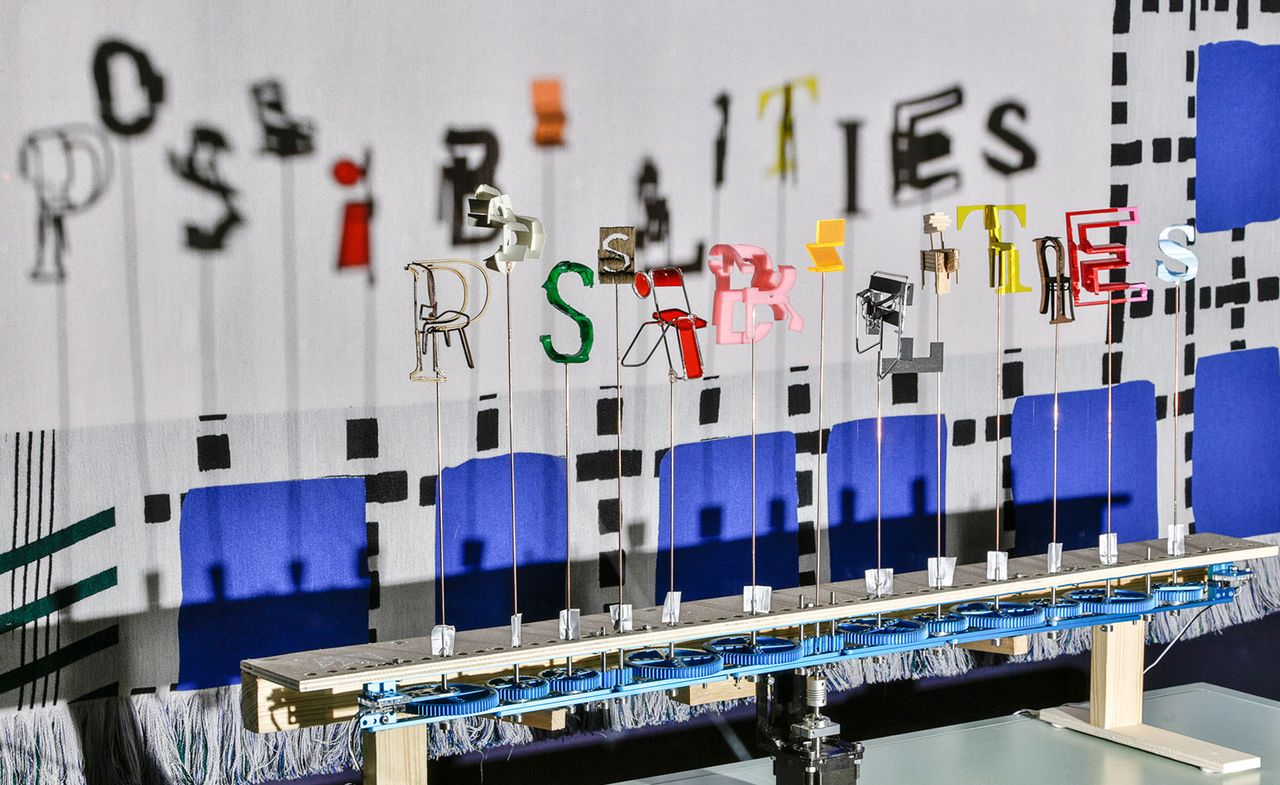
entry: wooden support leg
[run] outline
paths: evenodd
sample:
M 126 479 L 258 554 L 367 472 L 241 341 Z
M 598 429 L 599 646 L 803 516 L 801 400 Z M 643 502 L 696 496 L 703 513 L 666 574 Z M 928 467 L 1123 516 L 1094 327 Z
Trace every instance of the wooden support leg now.
M 428 731 L 426 723 L 372 733 L 364 730 L 361 735 L 363 762 L 362 773 L 364 785 L 427 785 Z
M 1146 624 L 1142 620 L 1093 628 L 1090 705 L 1087 709 L 1068 705 L 1040 711 L 1039 718 L 1057 727 L 1063 727 L 1201 768 L 1208 773 L 1230 773 L 1260 768 L 1260 757 L 1143 724 L 1143 677 Z

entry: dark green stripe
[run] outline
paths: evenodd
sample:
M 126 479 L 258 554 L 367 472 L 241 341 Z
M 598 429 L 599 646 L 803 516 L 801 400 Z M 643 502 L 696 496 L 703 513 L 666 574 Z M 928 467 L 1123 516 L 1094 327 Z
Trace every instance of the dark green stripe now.
M 118 625 L 113 625 L 107 628 L 59 649 L 51 654 L 0 675 L 0 694 L 16 689 L 20 686 L 40 679 L 106 648 L 117 645 L 119 641 L 119 632 Z
M 21 626 L 56 612 L 77 602 L 114 586 L 117 582 L 117 569 L 113 567 L 95 575 L 63 588 L 32 602 L 0 615 L 0 634 L 6 633 Z
M 10 551 L 0 554 L 0 573 L 12 570 L 57 552 L 93 535 L 115 526 L 115 508 L 110 508 L 85 519 Z

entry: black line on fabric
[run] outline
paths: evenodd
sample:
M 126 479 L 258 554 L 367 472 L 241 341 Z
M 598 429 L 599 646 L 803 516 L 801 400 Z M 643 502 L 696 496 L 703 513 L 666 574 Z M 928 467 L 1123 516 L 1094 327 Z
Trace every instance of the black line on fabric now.
M 227 420 L 227 414 L 206 414 L 204 415 L 199 415 L 198 420 L 203 422 L 208 421 L 216 421 Z
M 24 545 L 31 542 L 30 534 L 31 512 L 30 508 L 31 492 L 31 465 L 33 449 L 33 434 L 29 431 L 27 435 L 27 445 L 25 483 L 26 490 L 25 505 Z M 26 655 L 26 624 L 20 628 L 20 665 L 25 665 L 28 661 Z M 23 565 L 21 602 L 24 606 L 28 601 L 27 585 L 29 573 L 29 563 Z M 25 699 L 25 683 L 20 685 L 19 692 L 18 705 L 21 706 Z
M 41 538 L 43 531 L 44 483 L 45 432 L 41 429 L 39 452 L 37 484 L 37 526 L 36 533 L 37 539 Z M 33 621 L 31 659 L 35 660 L 39 655 L 40 619 Z M 42 567 L 41 560 L 36 560 L 35 565 L 35 577 L 33 593 L 37 599 L 40 595 L 41 571 Z M 31 709 L 36 707 L 36 686 L 33 682 L 31 694 Z M 50 618 L 46 617 L 45 622 L 46 629 L 51 622 Z
M 21 436 L 20 432 L 15 432 L 14 456 L 13 461 L 13 505 L 12 538 L 11 550 L 17 550 L 17 536 L 19 516 L 19 467 Z M 16 569 L 10 572 L 11 580 L 11 588 L 10 607 L 17 607 L 16 581 L 17 573 Z
M 55 509 L 56 489 L 56 455 L 57 435 L 58 431 L 54 428 L 51 432 L 50 480 L 49 489 L 49 514 L 51 527 L 49 532 L 52 534 L 56 525 Z M 61 624 L 46 626 L 45 647 L 46 654 L 50 653 L 49 626 L 57 627 L 55 646 L 61 647 Z M 53 701 L 57 703 L 60 674 L 60 669 L 53 673 L 54 689 Z M 49 554 L 49 571 L 46 577 L 46 594 L 51 591 L 51 584 L 53 555 Z M 42 700 L 42 705 L 49 705 L 48 692 L 50 679 L 46 675 Z

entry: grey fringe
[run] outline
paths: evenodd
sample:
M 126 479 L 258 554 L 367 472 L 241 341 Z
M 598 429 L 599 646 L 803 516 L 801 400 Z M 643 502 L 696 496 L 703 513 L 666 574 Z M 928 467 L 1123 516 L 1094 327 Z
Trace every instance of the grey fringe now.
M 164 693 L 94 701 L 4 714 L 0 719 L 0 785 L 83 785 L 106 782 L 122 785 L 252 785 L 271 780 L 337 772 L 359 767 L 358 730 L 353 722 L 259 735 L 242 728 L 238 686 L 209 690 Z M 912 652 L 846 661 L 825 667 L 831 689 L 842 691 L 886 681 L 953 676 L 969 671 L 975 663 L 970 652 L 952 645 Z M 721 713 L 750 701 L 736 700 L 689 707 L 657 691 L 604 702 L 576 713 L 572 731 L 618 730 L 679 722 L 708 713 Z M 1250 564 L 1256 574 L 1231 605 L 1213 607 L 1194 620 L 1183 638 L 1200 636 L 1280 611 L 1280 565 L 1269 560 Z M 515 723 L 472 717 L 429 726 L 429 748 L 431 757 L 455 755 L 501 746 L 524 744 L 550 735 Z M 1047 634 L 1033 635 L 1029 653 L 1010 660 L 1035 661 L 1089 650 L 1092 641 L 1088 627 L 1065 631 L 1052 641 Z M 1148 628 L 1148 640 L 1154 644 L 1171 641 L 1193 616 L 1188 612 L 1155 614 Z M 1252 538 L 1280 544 L 1280 534 Z

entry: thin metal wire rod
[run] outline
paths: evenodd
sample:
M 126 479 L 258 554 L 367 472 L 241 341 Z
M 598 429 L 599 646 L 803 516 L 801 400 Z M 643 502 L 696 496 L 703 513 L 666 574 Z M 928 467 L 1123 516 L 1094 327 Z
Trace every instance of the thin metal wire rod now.
M 617 567 L 619 575 L 618 594 L 618 605 L 624 604 L 625 588 L 625 573 L 623 541 L 622 471 L 623 467 L 622 436 L 623 432 L 621 370 L 619 287 L 613 285 L 614 295 L 615 378 L 616 397 L 615 402 L 616 430 L 617 508 Z
M 876 360 L 876 566 L 878 572 L 882 567 L 882 514 L 881 499 L 882 477 L 882 450 L 883 432 L 882 409 L 882 380 L 880 373 L 882 351 L 878 349 Z M 876 579 L 878 595 L 880 583 L 879 574 Z
M 1113 426 L 1113 385 L 1114 381 L 1113 350 L 1113 333 L 1112 328 L 1114 307 L 1108 294 L 1107 321 L 1107 389 L 1106 458 L 1107 487 L 1106 496 L 1106 522 L 1108 535 L 1112 534 L 1112 516 Z
M 676 378 L 675 370 L 669 370 L 669 508 L 669 592 L 675 592 L 675 483 L 676 459 L 674 429 L 674 394 Z
M 753 313 L 748 312 L 747 327 L 751 339 L 750 348 L 750 394 L 751 436 L 750 440 L 751 458 L 751 586 L 757 585 L 757 550 L 756 546 L 757 524 L 757 456 L 756 452 L 757 430 L 756 360 L 756 346 Z M 755 610 L 753 598 L 752 610 Z
M 1172 514 L 1171 525 L 1176 526 L 1178 522 L 1180 465 L 1178 459 L 1180 394 L 1179 389 L 1179 350 L 1181 345 L 1180 324 L 1182 293 L 1182 286 L 1180 282 L 1175 282 L 1175 305 L 1173 335 L 1173 371 L 1171 400 L 1172 404 L 1172 425 L 1173 429 L 1172 448 L 1172 467 L 1173 477 L 1172 500 Z
M 936 391 L 935 436 L 936 480 L 936 546 L 939 575 L 941 575 L 941 563 L 944 555 L 943 548 L 943 508 L 944 480 L 942 469 L 943 440 L 942 431 L 943 408 L 942 395 L 942 373 L 940 370 L 935 376 Z M 935 341 L 941 342 L 941 294 L 935 296 Z M 930 237 L 931 249 L 933 245 L 932 234 Z M 938 273 L 943 271 L 935 271 L 935 278 Z
M 818 445 L 817 466 L 815 489 L 815 594 L 815 605 L 821 605 L 822 539 L 823 529 L 823 473 L 825 461 L 825 447 L 823 435 L 823 418 L 825 375 L 825 322 L 826 300 L 826 274 L 820 274 L 820 297 L 819 320 L 817 420 Z
M 564 415 L 566 474 L 565 491 L 565 519 L 566 541 L 565 585 L 566 609 L 572 608 L 572 585 L 571 581 L 572 561 L 571 494 L 571 473 L 570 468 L 572 464 L 571 453 L 570 412 L 570 389 L 569 364 L 564 362 Z
M 509 453 L 509 472 L 511 515 L 510 521 L 512 568 L 512 615 L 519 614 L 519 598 L 517 546 L 516 478 L 513 409 L 512 356 L 511 301 L 511 285 L 510 268 L 505 278 L 505 296 L 507 343 L 506 347 L 507 373 L 507 422 Z
M 1058 513 L 1058 488 L 1059 428 L 1060 417 L 1059 400 L 1060 354 L 1060 324 L 1054 324 L 1053 407 L 1052 415 L 1053 421 L 1052 490 L 1051 513 L 1051 542 L 1058 542 L 1057 535 Z
M 437 462 L 436 495 L 435 503 L 437 522 L 438 577 L 441 624 L 446 624 L 445 570 L 444 511 L 444 489 L 443 476 L 441 399 L 440 382 L 435 382 L 435 393 L 436 454 Z M 433 341 L 438 341 L 438 334 L 433 336 Z M 438 357 L 438 345 L 435 353 Z M 439 376 L 437 367 L 435 376 Z
M 995 550 L 1000 551 L 1001 529 L 1002 486 L 1001 413 L 1003 336 L 1002 325 L 1002 297 L 997 287 L 996 294 L 996 344 L 995 367 L 995 388 L 994 392 L 995 410 L 994 420 L 995 430 L 994 438 L 995 452 L 994 498 L 995 502 L 994 518 Z

